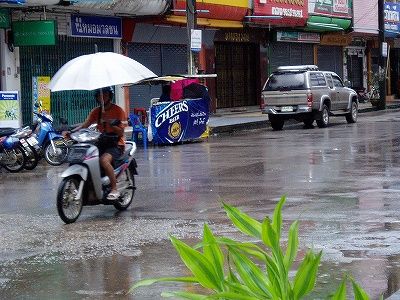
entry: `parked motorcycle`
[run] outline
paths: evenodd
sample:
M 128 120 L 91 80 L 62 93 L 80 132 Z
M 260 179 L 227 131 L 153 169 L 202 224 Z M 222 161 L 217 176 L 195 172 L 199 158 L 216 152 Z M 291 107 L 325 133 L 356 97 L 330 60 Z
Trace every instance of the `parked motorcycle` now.
M 18 138 L 25 152 L 26 156 L 26 161 L 24 167 L 24 169 L 28 170 L 32 170 L 37 166 L 38 162 L 40 159 L 40 148 L 38 144 L 38 140 L 37 140 L 35 135 L 32 135 L 32 128 L 31 130 L 29 126 L 26 126 L 26 127 L 18 129 L 12 136 Z
M 37 112 L 33 112 L 37 117 L 37 122 L 35 130 L 39 144 L 42 149 L 43 155 L 46 161 L 51 165 L 56 166 L 60 165 L 65 162 L 68 154 L 69 147 L 63 136 L 54 129 L 53 124 L 53 118 L 51 115 L 44 112 L 39 113 Z
M 10 128 L 2 128 L 0 131 L 0 165 L 10 172 L 17 172 L 23 169 L 25 165 L 26 161 L 26 155 L 23 147 L 20 142 L 19 138 L 11 136 L 16 132 L 16 129 Z
M 95 143 L 100 135 L 100 133 L 91 129 L 82 129 L 74 133 L 71 133 L 71 138 L 78 143 L 71 146 L 68 156 L 68 161 L 70 165 L 61 175 L 63 179 L 58 189 L 57 200 L 57 208 L 60 218 L 66 223 L 72 223 L 76 221 L 80 214 L 83 206 L 104 204 L 105 205 L 112 205 L 119 210 L 126 210 L 130 205 L 133 199 L 135 190 L 135 182 L 134 177 L 137 173 L 137 166 L 136 161 L 133 156 L 136 150 L 136 143 L 127 141 L 125 147 L 125 153 L 115 162 L 115 167 L 114 171 L 117 179 L 117 188 L 121 195 L 119 199 L 111 201 L 106 198 L 111 190 L 109 179 L 100 168 L 99 157 L 99 151 Z

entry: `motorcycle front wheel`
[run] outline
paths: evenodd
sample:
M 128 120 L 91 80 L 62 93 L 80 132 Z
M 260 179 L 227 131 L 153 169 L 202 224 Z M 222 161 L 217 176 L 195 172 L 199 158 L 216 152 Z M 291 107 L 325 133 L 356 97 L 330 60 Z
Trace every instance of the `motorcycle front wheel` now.
M 54 149 L 51 142 L 47 143 L 44 150 L 44 155 L 45 159 L 49 164 L 54 166 L 58 166 L 62 164 L 66 161 L 68 154 L 69 150 L 68 146 L 65 142 L 65 141 L 61 139 L 58 139 L 53 141 L 54 145 Z
M 135 186 L 135 182 L 134 177 L 130 170 L 131 169 L 126 169 L 124 173 L 120 175 L 120 176 L 117 181 L 117 187 L 118 189 L 121 193 L 121 197 L 114 203 L 114 207 L 119 210 L 121 211 L 125 210 L 129 207 L 132 202 L 134 195 L 136 187 Z
M 74 223 L 78 218 L 82 210 L 83 204 L 82 196 L 78 199 L 75 197 L 78 195 L 79 185 L 79 178 L 71 176 L 63 179 L 58 189 L 57 198 L 57 210 L 60 217 L 66 224 Z
M 26 156 L 25 152 L 22 146 L 18 145 L 17 147 L 11 150 L 5 150 L 6 152 L 7 153 L 3 154 L 7 156 L 6 161 L 2 164 L 5 169 L 12 173 L 21 171 L 24 167 L 27 159 Z

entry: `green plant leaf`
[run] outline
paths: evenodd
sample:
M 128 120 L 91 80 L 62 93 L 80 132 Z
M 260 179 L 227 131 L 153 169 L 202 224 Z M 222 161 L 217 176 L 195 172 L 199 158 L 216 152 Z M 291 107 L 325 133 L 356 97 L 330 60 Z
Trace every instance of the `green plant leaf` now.
M 224 259 L 223 254 L 212 232 L 206 223 L 205 225 L 204 223 L 203 238 L 203 252 L 206 258 L 214 265 L 215 269 L 220 281 L 224 281 L 224 270 L 223 272 Z
M 350 281 L 351 279 L 354 295 L 354 299 L 357 300 L 368 300 L 370 299 L 367 293 L 357 284 L 353 278 L 350 278 Z
M 346 278 L 344 278 L 335 293 L 330 299 L 333 300 L 346 300 Z
M 160 282 L 179 282 L 194 283 L 198 283 L 198 280 L 194 277 L 161 277 L 163 278 L 159 278 L 147 279 L 141 280 L 134 284 L 128 291 L 128 293 L 134 292 L 132 291 L 140 287 L 152 285 L 152 284 Z
M 275 294 L 271 285 L 265 273 L 264 273 L 248 258 L 242 254 L 233 247 L 228 246 L 228 249 L 239 275 L 243 282 L 253 293 L 262 295 L 264 297 L 268 297 L 273 298 Z
M 209 261 L 203 254 L 196 250 L 195 250 L 183 242 L 173 237 L 170 237 L 172 243 L 179 254 L 181 258 L 184 263 L 193 274 L 201 285 L 206 288 L 214 289 L 220 291 L 222 290 L 221 283 L 212 264 Z
M 223 292 L 221 293 L 217 293 L 209 296 L 207 299 L 216 299 L 233 300 L 254 300 L 258 299 L 253 296 L 246 295 L 229 292 Z
M 276 233 L 278 238 L 278 242 L 279 244 L 279 239 L 281 235 L 282 221 L 282 213 L 281 215 L 282 208 L 286 200 L 286 195 L 282 196 L 280 200 L 276 206 L 274 210 L 274 212 L 272 222 L 272 226 Z
M 270 248 L 275 252 L 277 252 L 279 247 L 279 238 L 278 238 L 276 233 L 271 224 L 271 220 L 267 217 L 263 220 L 262 227 L 262 240 L 264 244 Z
M 286 253 L 284 257 L 284 264 L 287 271 L 289 271 L 297 255 L 298 247 L 298 221 L 296 221 L 291 224 L 288 235 L 288 244 L 286 249 Z
M 161 296 L 164 297 L 168 298 L 172 297 L 174 298 L 178 297 L 183 299 L 200 300 L 209 299 L 209 296 L 205 295 L 198 294 L 186 292 L 179 291 L 177 292 L 165 292 L 161 293 Z
M 228 216 L 236 227 L 242 232 L 253 237 L 255 237 L 261 239 L 261 223 L 258 221 L 252 218 L 238 209 L 229 205 L 223 202 L 223 206 Z
M 300 299 L 311 291 L 314 287 L 317 275 L 320 259 L 322 255 L 322 250 L 316 256 L 312 251 L 308 251 L 299 267 L 294 280 L 293 291 L 294 295 L 296 299 Z

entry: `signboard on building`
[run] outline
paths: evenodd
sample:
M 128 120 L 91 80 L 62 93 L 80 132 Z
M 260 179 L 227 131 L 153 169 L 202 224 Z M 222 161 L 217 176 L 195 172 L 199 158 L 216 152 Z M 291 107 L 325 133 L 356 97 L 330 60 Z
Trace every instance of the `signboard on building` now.
M 32 77 L 32 97 L 33 111 L 36 112 L 40 112 L 44 111 L 48 113 L 50 113 L 51 106 L 50 101 L 50 90 L 48 87 L 48 85 L 50 81 L 50 77 L 48 76 L 34 76 L 36 77 Z
M 390 34 L 390 33 L 394 34 L 398 34 L 400 31 L 400 3 L 385 3 L 384 8 L 384 13 L 385 29 L 386 33 Z
M 20 111 L 19 102 L 18 91 L 0 91 L 0 127 L 9 127 L 18 128 L 20 125 Z
M 202 32 L 201 30 L 191 29 L 191 51 L 198 52 L 202 51 L 201 50 L 202 44 Z
M 275 25 L 288 26 L 302 26 L 305 24 L 308 17 L 308 0 L 280 1 L 282 0 L 254 0 L 253 4 L 254 8 L 253 12 L 254 18 L 250 18 L 252 22 L 261 23 L 266 23 Z
M 10 26 L 10 16 L 9 9 L 3 8 L 1 9 L 0 10 L 0 28 L 9 28 Z
M 18 21 L 12 22 L 12 29 L 14 41 L 14 46 L 33 46 L 52 45 L 56 44 L 57 31 L 56 26 L 56 20 L 47 20 L 45 21 Z
M 71 15 L 70 28 L 70 32 L 71 36 L 99 38 L 103 38 L 122 39 L 122 22 L 121 18 L 115 17 L 83 16 L 85 15 Z
M 322 15 L 326 16 L 335 17 L 352 18 L 352 0 L 316 0 L 314 1 L 309 1 L 308 5 L 309 7 L 309 13 L 312 14 Z
M 301 32 L 278 31 L 277 32 L 277 41 L 285 42 L 289 42 L 310 43 L 320 43 L 320 35 L 319 33 Z

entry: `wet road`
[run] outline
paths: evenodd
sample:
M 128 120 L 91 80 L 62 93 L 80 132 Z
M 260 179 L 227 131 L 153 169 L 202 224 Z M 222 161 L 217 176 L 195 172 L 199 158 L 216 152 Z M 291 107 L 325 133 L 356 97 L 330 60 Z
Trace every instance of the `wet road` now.
M 341 118 L 332 119 L 333 124 L 327 129 L 303 129 L 301 125 L 286 127 L 284 131 L 258 130 L 211 138 L 206 142 L 151 148 L 146 153 L 140 147 L 136 155 L 140 174 L 136 177 L 137 189 L 133 205 L 125 212 L 118 212 L 111 206 L 84 207 L 81 215 L 76 223 L 65 226 L 56 214 L 55 198 L 60 174 L 65 167 L 51 167 L 42 162 L 34 171 L 12 174 L 0 170 L 0 299 L 161 299 L 159 292 L 178 288 L 174 283 L 139 289 L 134 295 L 127 295 L 125 291 L 137 280 L 151 277 L 188 275 L 168 239 L 169 234 L 193 243 L 198 242 L 204 222 L 208 222 L 217 235 L 240 237 L 227 220 L 221 208 L 221 200 L 237 206 L 258 219 L 270 214 L 281 195 L 287 194 L 287 202 L 283 210 L 285 229 L 296 219 L 300 220 L 300 246 L 302 250 L 312 247 L 315 251 L 322 249 L 323 255 L 316 291 L 309 298 L 323 298 L 337 286 L 345 272 L 350 272 L 375 300 L 381 293 L 387 297 L 400 288 L 400 112 L 361 114 L 359 123 L 349 125 Z

